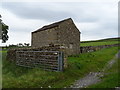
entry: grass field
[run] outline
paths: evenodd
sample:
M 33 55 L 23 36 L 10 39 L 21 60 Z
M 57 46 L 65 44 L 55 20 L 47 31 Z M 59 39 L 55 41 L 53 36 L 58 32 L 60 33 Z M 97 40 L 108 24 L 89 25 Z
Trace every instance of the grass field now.
M 45 71 L 41 69 L 37 68 L 35 68 L 31 69 L 17 66 L 15 64 L 11 63 L 10 62 L 6 60 L 6 53 L 4 50 L 3 55 L 3 84 L 3 88 L 37 88 L 44 87 L 61 88 L 70 86 L 75 80 L 82 78 L 82 77 L 90 72 L 94 71 L 98 71 L 101 70 L 108 61 L 111 60 L 118 51 L 118 47 L 111 47 L 113 48 L 108 48 L 104 49 L 94 52 L 86 53 L 74 56 L 72 56 L 68 57 L 68 68 L 63 71 L 65 72 L 55 72 Z M 117 86 L 117 84 L 113 85 L 116 86 Z
M 120 38 L 114 38 L 112 39 L 106 39 L 93 41 L 82 41 L 80 45 L 81 46 L 92 46 L 105 45 L 117 44 L 120 43 Z

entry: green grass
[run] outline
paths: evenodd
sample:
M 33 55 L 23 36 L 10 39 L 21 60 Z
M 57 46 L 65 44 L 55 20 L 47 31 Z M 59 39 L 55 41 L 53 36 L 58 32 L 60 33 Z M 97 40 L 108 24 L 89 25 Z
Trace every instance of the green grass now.
M 112 38 L 114 39 L 106 39 L 102 40 L 90 41 L 82 41 L 80 44 L 80 46 L 94 46 L 105 45 L 118 44 L 120 42 L 120 38 L 115 38 L 117 39 Z
M 90 86 L 88 87 L 91 88 L 102 88 L 100 87 L 105 88 L 112 88 L 119 87 L 120 85 L 120 78 L 118 78 L 118 74 L 119 76 L 118 71 L 118 63 L 120 63 L 120 59 L 112 66 L 113 67 L 109 69 L 106 73 L 110 73 L 107 75 L 106 75 L 103 77 L 101 82 L 97 84 Z
M 118 47 L 111 47 L 113 48 L 108 48 L 104 49 L 94 52 L 86 53 L 74 56 L 68 57 L 68 68 L 63 71 L 65 72 L 57 72 L 45 71 L 41 69 L 37 68 L 35 68 L 31 69 L 17 66 L 13 63 L 10 63 L 10 62 L 6 60 L 6 52 L 3 52 L 3 83 L 3 88 L 35 88 L 46 87 L 50 86 L 54 88 L 60 88 L 67 87 L 73 83 L 76 80 L 81 78 L 85 75 L 92 71 L 97 71 L 101 70 L 108 61 L 114 57 L 114 56 L 118 51 Z

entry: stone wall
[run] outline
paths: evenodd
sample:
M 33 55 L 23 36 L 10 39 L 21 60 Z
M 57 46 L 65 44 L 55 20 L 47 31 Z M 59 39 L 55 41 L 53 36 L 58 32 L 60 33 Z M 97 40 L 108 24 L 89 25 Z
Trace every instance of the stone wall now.
M 13 49 L 9 49 L 7 53 L 7 60 L 11 61 L 12 62 L 16 62 L 16 51 L 60 51 L 64 53 L 64 68 L 68 67 L 67 66 L 67 63 L 68 51 L 64 46 L 60 45 L 54 45 L 50 44 L 52 45 L 42 47 L 38 47 L 26 48 L 21 48 Z M 79 55 L 81 53 L 91 52 L 99 50 L 105 48 L 107 48 L 115 46 L 120 46 L 120 44 L 112 44 L 114 45 L 109 45 L 95 46 L 91 46 L 79 47 L 80 51 Z M 29 55 L 32 56 L 32 55 L 33 54 Z
M 67 59 L 66 50 L 60 45 L 51 45 L 49 46 L 39 47 L 25 48 L 9 49 L 7 53 L 7 60 L 11 61 L 12 62 L 16 62 L 16 51 L 60 51 L 64 53 L 64 68 L 68 67 L 67 66 Z
M 78 54 L 80 53 L 79 49 L 80 45 L 80 32 L 76 27 L 72 20 L 68 20 L 70 21 L 62 23 L 59 25 L 60 30 L 59 28 L 58 33 L 59 37 L 58 40 L 59 44 L 64 44 L 67 50 L 67 54 L 69 55 L 73 55 Z
M 57 51 L 17 51 L 16 53 L 17 57 L 16 58 L 16 65 L 26 67 L 32 68 L 36 67 L 41 68 L 45 70 L 56 71 L 63 71 L 64 69 L 63 64 L 64 66 L 63 60 L 64 62 L 63 57 L 63 52 Z
M 56 31 L 57 27 L 53 28 L 46 30 L 38 32 L 32 33 L 32 42 L 31 40 L 32 47 L 42 47 L 48 45 L 52 43 L 56 44 L 57 40 L 57 36 Z
M 120 44 L 114 44 L 112 45 L 107 45 L 95 46 L 86 46 L 80 47 L 80 53 L 92 52 L 95 51 L 105 48 L 113 47 L 114 46 L 120 46 Z

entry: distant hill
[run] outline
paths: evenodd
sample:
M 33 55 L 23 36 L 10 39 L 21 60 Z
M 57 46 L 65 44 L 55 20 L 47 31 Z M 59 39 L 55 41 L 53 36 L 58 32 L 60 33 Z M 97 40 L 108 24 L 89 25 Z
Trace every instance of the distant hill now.
M 120 37 L 115 37 L 117 38 L 108 38 L 104 39 L 96 40 L 85 41 L 81 41 L 81 43 L 94 42 L 107 41 L 120 41 Z
M 81 46 L 94 46 L 103 45 L 107 45 L 116 44 L 120 42 L 120 37 L 115 37 L 117 38 L 109 38 L 97 40 L 85 41 L 81 41 L 80 47 Z

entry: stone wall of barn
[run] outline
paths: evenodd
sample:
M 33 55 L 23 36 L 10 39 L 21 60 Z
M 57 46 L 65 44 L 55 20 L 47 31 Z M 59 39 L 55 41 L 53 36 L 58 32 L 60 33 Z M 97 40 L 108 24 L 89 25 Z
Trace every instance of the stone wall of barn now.
M 73 55 L 81 53 L 80 52 L 79 48 L 80 46 L 80 31 L 77 29 L 72 20 L 69 20 L 69 21 L 62 23 L 59 25 L 59 30 L 57 32 L 58 36 L 57 34 L 59 44 L 63 44 L 65 46 L 67 53 L 67 55 Z
M 40 47 L 48 45 L 52 43 L 55 44 L 57 39 L 57 36 L 56 31 L 57 27 L 53 28 L 51 28 L 51 29 L 38 32 L 32 33 L 32 42 L 31 40 L 32 47 Z
M 71 19 L 66 21 L 65 21 L 61 23 L 60 22 L 58 27 L 56 27 L 42 31 L 34 33 L 32 33 L 32 47 L 40 47 L 45 46 L 51 44 L 58 45 L 62 45 L 65 49 L 66 55 L 72 55 L 79 54 L 80 52 L 79 48 L 80 46 L 80 32 L 75 25 Z

